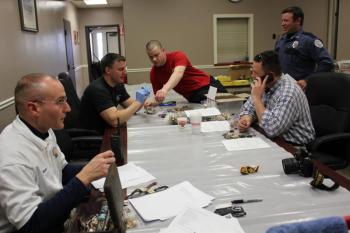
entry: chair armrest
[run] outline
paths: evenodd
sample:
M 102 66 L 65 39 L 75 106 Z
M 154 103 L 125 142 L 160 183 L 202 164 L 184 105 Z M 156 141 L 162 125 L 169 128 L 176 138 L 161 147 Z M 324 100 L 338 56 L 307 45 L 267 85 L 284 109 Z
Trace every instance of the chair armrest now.
M 82 143 L 98 143 L 102 144 L 103 138 L 102 136 L 83 136 L 79 137 L 74 137 L 72 138 L 72 142 L 73 144 Z
M 89 136 L 97 136 L 101 134 L 94 130 L 83 129 L 81 128 L 69 128 L 71 129 L 67 129 L 67 131 L 70 137 L 72 138 L 76 137 Z
M 314 151 L 318 149 L 321 145 L 331 142 L 338 141 L 345 141 L 349 140 L 350 142 L 350 133 L 335 133 L 337 134 L 332 134 L 323 136 L 316 138 L 314 142 L 309 146 L 309 151 Z

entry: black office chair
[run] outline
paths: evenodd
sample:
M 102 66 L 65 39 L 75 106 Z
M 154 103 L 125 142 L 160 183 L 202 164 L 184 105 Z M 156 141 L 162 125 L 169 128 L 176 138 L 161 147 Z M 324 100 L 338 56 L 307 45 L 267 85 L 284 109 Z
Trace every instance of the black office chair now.
M 341 169 L 347 166 L 350 160 L 350 75 L 339 73 L 330 73 L 315 73 L 309 76 L 306 93 L 310 108 L 312 120 L 316 133 L 316 138 L 314 142 L 309 145 L 308 149 L 311 154 L 312 158 L 316 159 L 334 169 Z
M 84 129 L 79 128 L 79 115 L 80 101 L 78 97 L 72 81 L 67 73 L 63 72 L 58 75 L 59 80 L 62 84 L 65 90 L 67 97 L 67 101 L 71 108 L 70 112 L 66 113 L 66 117 L 64 121 L 65 127 L 61 130 L 56 130 L 55 133 L 57 140 L 59 146 L 66 156 L 67 160 L 75 160 L 90 159 L 100 151 L 102 143 L 103 138 L 97 131 Z

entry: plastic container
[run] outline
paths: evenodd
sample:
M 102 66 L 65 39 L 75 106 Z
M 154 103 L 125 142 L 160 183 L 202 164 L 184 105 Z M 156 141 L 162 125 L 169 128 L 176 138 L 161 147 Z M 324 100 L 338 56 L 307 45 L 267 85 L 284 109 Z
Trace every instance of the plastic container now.
M 192 134 L 197 135 L 201 134 L 201 125 L 202 117 L 200 113 L 197 113 L 195 112 L 191 114 L 190 119 L 191 126 L 192 130 Z

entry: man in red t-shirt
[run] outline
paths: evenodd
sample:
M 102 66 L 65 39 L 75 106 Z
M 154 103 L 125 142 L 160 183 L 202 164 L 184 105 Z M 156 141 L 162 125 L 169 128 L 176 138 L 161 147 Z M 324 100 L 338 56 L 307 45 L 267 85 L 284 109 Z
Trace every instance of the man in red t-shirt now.
M 196 103 L 206 99 L 205 93 L 207 95 L 210 86 L 218 87 L 218 92 L 227 92 L 220 82 L 202 71 L 193 67 L 186 54 L 180 51 L 166 52 L 159 41 L 155 40 L 151 40 L 146 45 L 146 51 L 153 65 L 150 73 L 150 77 L 155 97 L 154 99 L 149 99 L 145 102 L 145 106 L 156 105 L 162 103 L 170 90 L 173 89 L 178 93 L 184 96 L 189 102 Z

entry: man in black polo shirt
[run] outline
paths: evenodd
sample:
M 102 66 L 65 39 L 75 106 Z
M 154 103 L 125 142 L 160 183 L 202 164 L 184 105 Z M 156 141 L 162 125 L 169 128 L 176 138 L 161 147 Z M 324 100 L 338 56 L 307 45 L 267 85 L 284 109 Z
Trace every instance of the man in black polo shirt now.
M 80 119 L 81 127 L 88 129 L 98 130 L 102 135 L 106 127 L 116 127 L 118 123 L 118 118 L 121 123 L 125 122 L 136 112 L 143 106 L 144 102 L 148 95 L 142 95 L 143 92 L 137 92 L 136 100 L 130 97 L 125 88 L 123 82 L 123 78 L 126 73 L 126 62 L 125 57 L 114 53 L 109 53 L 103 57 L 101 61 L 101 67 L 104 75 L 91 83 L 85 90 L 81 100 Z M 117 109 L 119 104 L 125 109 Z

